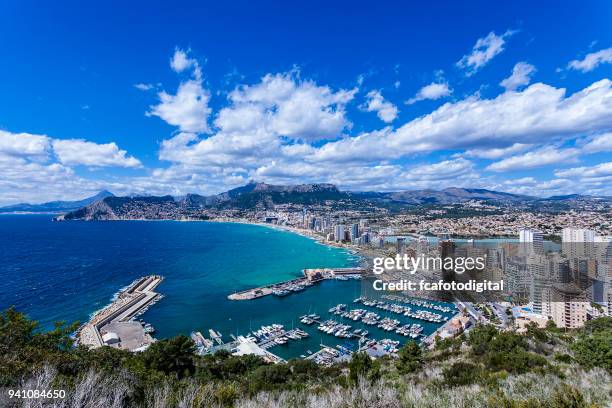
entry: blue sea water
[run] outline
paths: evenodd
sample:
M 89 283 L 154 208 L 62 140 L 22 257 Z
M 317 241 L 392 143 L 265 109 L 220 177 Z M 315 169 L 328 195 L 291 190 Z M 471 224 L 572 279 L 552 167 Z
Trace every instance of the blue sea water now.
M 308 350 L 317 351 L 319 343 L 334 345 L 344 342 L 300 324 L 299 315 L 317 312 L 324 319 L 334 317 L 326 311 L 338 303 L 350 303 L 363 292 L 360 281 L 325 281 L 301 292 L 280 298 L 271 296 L 249 301 L 230 301 L 226 297 L 233 292 L 264 284 L 300 277 L 303 268 L 353 266 L 359 259 L 345 250 L 324 246 L 308 238 L 288 232 L 260 226 L 230 223 L 156 221 L 73 222 L 52 222 L 50 215 L 0 215 L 0 309 L 12 306 L 40 322 L 42 328 L 50 329 L 55 321 L 87 321 L 91 314 L 108 304 L 116 292 L 142 275 L 161 274 L 166 278 L 157 290 L 166 297 L 144 313 L 143 318 L 157 328 L 156 338 L 164 338 L 200 329 L 206 336 L 209 328 L 220 331 L 228 341 L 230 334 L 244 334 L 265 324 L 280 323 L 287 327 L 298 326 L 312 333 L 310 338 L 275 347 L 271 351 L 285 358 L 298 356 Z M 430 333 L 438 326 L 424 323 L 426 333 Z M 401 338 L 381 331 L 377 337 Z M 363 326 L 350 322 L 355 328 Z

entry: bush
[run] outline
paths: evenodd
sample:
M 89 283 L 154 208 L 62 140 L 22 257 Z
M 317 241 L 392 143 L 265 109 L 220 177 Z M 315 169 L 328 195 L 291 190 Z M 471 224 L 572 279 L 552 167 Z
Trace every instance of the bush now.
M 547 362 L 545 358 L 539 355 L 520 349 L 516 349 L 509 351 L 498 351 L 487 354 L 486 363 L 488 368 L 495 371 L 499 371 L 504 370 L 510 373 L 514 373 L 518 374 L 527 372 L 537 367 L 542 367 L 547 365 Z
M 575 388 L 566 384 L 559 387 L 553 396 L 552 401 L 552 406 L 556 408 L 588 408 L 588 405 L 585 401 L 583 396 L 581 392 Z
M 572 362 L 573 360 L 572 356 L 568 354 L 564 353 L 557 353 L 554 355 L 554 359 L 557 361 L 568 364 Z
M 353 354 L 351 361 L 349 363 L 349 380 L 353 383 L 357 383 L 360 377 L 366 377 L 372 368 L 373 364 L 371 358 L 365 353 L 362 352 Z
M 280 385 L 284 384 L 290 380 L 291 371 L 286 364 L 274 364 L 272 365 L 266 365 L 258 368 L 250 375 L 249 390 L 252 394 L 253 393 L 263 390 L 273 390 L 279 388 Z
M 399 371 L 403 373 L 409 373 L 413 372 L 417 370 L 421 367 L 423 362 L 422 351 L 420 347 L 413 341 L 409 341 L 400 349 L 399 353 L 399 357 L 396 365 Z
M 195 372 L 195 366 L 194 361 L 196 348 L 194 342 L 184 335 L 180 335 L 170 339 L 158 341 L 154 343 L 145 351 L 136 355 L 142 362 L 147 369 L 173 375 L 178 379 L 190 376 Z
M 612 374 L 612 329 L 597 329 L 591 336 L 583 335 L 571 345 L 571 349 L 574 351 L 576 360 L 582 365 L 588 368 L 597 367 L 602 367 Z
M 483 376 L 483 371 L 481 367 L 471 363 L 465 362 L 456 362 L 451 366 L 443 370 L 444 384 L 452 387 L 457 386 L 468 385 L 479 382 Z

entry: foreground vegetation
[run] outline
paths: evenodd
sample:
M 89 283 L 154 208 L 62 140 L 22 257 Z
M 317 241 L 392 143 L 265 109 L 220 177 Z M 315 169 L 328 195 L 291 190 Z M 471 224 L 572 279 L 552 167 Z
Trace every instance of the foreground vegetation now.
M 566 333 L 552 327 L 542 330 L 532 326 L 525 335 L 499 331 L 491 326 L 477 326 L 466 336 L 437 342 L 434 350 L 423 351 L 413 342 L 404 346 L 396 360 L 386 359 L 372 360 L 364 354 L 357 354 L 349 364 L 325 368 L 305 360 L 293 360 L 285 364 L 269 365 L 256 356 L 232 356 L 227 351 L 201 357 L 196 355 L 194 344 L 185 336 L 159 341 L 144 352 L 135 354 L 107 347 L 93 350 L 72 346 L 70 335 L 75 328 L 58 324 L 52 332 L 38 332 L 36 323 L 10 308 L 0 316 L 0 406 L 55 407 L 384 407 L 460 407 L 557 408 L 606 407 L 612 405 L 612 318 L 602 318 L 588 322 L 583 330 Z M 60 400 L 8 400 L 8 389 L 65 389 L 66 397 Z

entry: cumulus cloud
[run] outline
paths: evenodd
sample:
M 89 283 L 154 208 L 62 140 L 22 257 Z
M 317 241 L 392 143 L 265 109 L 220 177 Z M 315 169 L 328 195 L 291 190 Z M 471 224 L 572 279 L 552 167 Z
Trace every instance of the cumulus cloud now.
M 53 149 L 60 163 L 70 166 L 81 165 L 95 167 L 109 167 L 109 166 L 130 168 L 141 167 L 140 161 L 132 156 L 128 156 L 126 151 L 120 149 L 115 142 L 104 144 L 99 144 L 79 139 L 72 139 L 62 140 L 58 139 L 53 141 Z
M 250 114 L 260 110 L 266 118 L 265 124 L 273 133 L 293 139 L 311 141 L 338 137 L 343 130 L 351 125 L 345 114 L 345 105 L 354 98 L 357 89 L 333 91 L 328 86 L 320 86 L 312 81 L 301 81 L 291 73 L 285 74 L 265 75 L 259 84 L 241 86 L 230 93 L 229 98 L 233 105 L 221 111 L 220 117 L 230 115 L 237 109 L 244 111 L 245 106 L 250 107 Z M 217 120 L 217 124 L 222 126 L 225 122 Z M 248 116 L 246 120 L 252 120 L 252 116 Z
M 13 133 L 6 131 L 0 131 L 0 156 L 4 163 L 18 163 L 27 164 L 31 162 L 45 163 L 52 159 L 53 154 L 61 164 L 66 166 L 81 165 L 96 167 L 107 167 L 111 166 L 122 167 L 141 167 L 140 161 L 133 157 L 127 155 L 127 151 L 119 149 L 116 143 L 99 144 L 81 139 L 54 139 L 45 135 L 38 135 L 26 133 Z
M 37 135 L 25 133 L 20 133 L 18 134 L 0 130 L 0 155 L 4 155 L 16 157 L 24 157 L 42 159 L 47 158 L 51 147 L 51 138 L 44 135 Z
M 603 152 L 607 152 L 612 151 L 612 132 L 602 134 L 592 137 L 583 147 L 582 145 L 582 150 L 587 153 Z
M 461 154 L 461 156 L 478 158 L 487 159 L 497 159 L 511 155 L 528 149 L 534 146 L 530 144 L 518 143 L 514 143 L 513 145 L 506 147 L 501 148 L 479 149 L 470 149 Z
M 555 171 L 555 175 L 559 177 L 565 177 L 572 178 L 576 177 L 585 178 L 596 178 L 606 176 L 612 176 L 612 162 L 606 162 L 593 166 L 577 167 L 568 169 L 560 170 Z
M 398 108 L 392 103 L 384 99 L 380 91 L 377 90 L 369 91 L 366 97 L 368 102 L 361 108 L 369 112 L 376 112 L 378 117 L 385 123 L 390 123 L 394 121 L 397 117 L 398 113 Z
M 342 90 L 334 91 L 328 87 L 318 85 L 312 81 L 301 81 L 294 72 L 284 74 L 266 75 L 256 84 L 239 86 L 228 95 L 229 105 L 219 111 L 214 122 L 216 132 L 208 137 L 202 138 L 193 132 L 181 132 L 172 138 L 162 142 L 158 158 L 180 165 L 195 166 L 213 165 L 232 168 L 234 172 L 246 177 L 259 167 L 276 159 L 290 157 L 294 160 L 304 160 L 304 156 L 312 153 L 315 149 L 308 144 L 321 140 L 338 138 L 344 129 L 350 127 L 350 123 L 345 116 L 344 106 L 353 99 L 356 90 Z
M 208 124 L 208 118 L 211 113 L 211 108 L 209 107 L 210 93 L 203 85 L 200 66 L 196 60 L 188 57 L 188 53 L 177 48 L 170 63 L 172 69 L 177 72 L 182 72 L 188 69 L 192 70 L 193 78 L 180 83 L 176 94 L 170 94 L 165 91 L 158 92 L 158 96 L 160 103 L 151 107 L 146 116 L 157 116 L 169 124 L 177 127 L 183 132 L 206 133 L 210 131 Z
M 151 107 L 151 110 L 146 114 L 149 116 L 157 116 L 171 125 L 179 127 L 180 131 L 202 133 L 210 131 L 207 121 L 211 111 L 208 105 L 210 99 L 210 95 L 208 91 L 204 89 L 200 80 L 191 80 L 181 83 L 175 95 L 169 94 L 164 91 L 159 92 L 158 96 L 160 100 L 159 104 Z
M 461 158 L 453 160 L 447 160 L 432 164 L 416 166 L 407 170 L 404 175 L 409 179 L 424 180 L 447 180 L 466 175 L 471 173 L 475 175 L 473 164 L 471 161 Z
M 421 88 L 413 98 L 408 99 L 405 103 L 409 105 L 413 104 L 419 101 L 428 99 L 431 100 L 436 100 L 448 96 L 452 93 L 452 89 L 449 88 L 448 83 L 444 82 L 434 82 Z
M 186 70 L 192 68 L 196 71 L 194 73 L 198 78 L 200 74 L 200 68 L 199 64 L 197 60 L 188 56 L 188 51 L 185 51 L 179 48 L 177 48 L 170 61 L 170 66 L 175 72 L 180 73 Z
M 513 91 L 519 88 L 529 84 L 532 75 L 536 72 L 536 68 L 532 65 L 525 62 L 519 62 L 514 66 L 511 76 L 501 81 L 500 85 L 506 89 L 506 91 Z
M 491 164 L 486 168 L 489 170 L 499 172 L 536 168 L 553 164 L 564 163 L 571 163 L 576 161 L 580 151 L 574 148 L 560 149 L 553 147 L 545 147 L 540 149 L 528 152 L 524 154 L 510 157 Z
M 509 30 L 499 36 L 492 32 L 491 32 L 485 37 L 478 39 L 471 52 L 462 57 L 462 59 L 455 64 L 460 68 L 465 70 L 467 76 L 471 76 L 488 63 L 492 59 L 503 51 L 507 37 L 508 38 L 515 33 Z
M 109 183 L 103 181 L 83 179 L 70 167 L 82 164 L 92 167 L 140 167 L 140 162 L 127 154 L 124 150 L 120 150 L 115 143 L 99 144 L 82 140 L 66 140 L 54 139 L 48 136 L 25 133 L 13 133 L 6 131 L 0 131 L 0 205 L 22 202 L 40 202 L 61 199 L 73 199 L 82 198 L 109 187 Z
M 473 97 L 454 103 L 446 103 L 428 115 L 412 120 L 394 131 L 387 130 L 367 133 L 323 145 L 315 155 L 321 160 L 387 160 L 419 152 L 425 152 L 441 149 L 458 149 L 506 146 L 510 143 L 541 143 L 573 137 L 577 134 L 608 131 L 612 128 L 612 81 L 604 79 L 568 96 L 565 89 L 538 83 L 531 85 L 521 92 L 504 93 L 492 99 Z
M 596 52 L 587 54 L 582 60 L 574 60 L 569 62 L 568 68 L 576 70 L 583 72 L 588 72 L 593 70 L 602 64 L 608 63 L 612 63 L 612 47 L 610 48 L 604 49 Z

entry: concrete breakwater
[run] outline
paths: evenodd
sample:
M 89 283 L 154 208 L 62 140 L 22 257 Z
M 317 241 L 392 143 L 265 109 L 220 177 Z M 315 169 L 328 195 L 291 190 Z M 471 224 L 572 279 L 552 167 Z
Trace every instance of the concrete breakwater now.
M 145 330 L 142 324 L 132 319 L 160 299 L 161 295 L 153 290 L 162 282 L 163 277 L 158 275 L 152 275 L 139 278 L 119 293 L 113 302 L 98 312 L 77 331 L 77 342 L 91 348 L 95 348 L 107 345 L 132 351 L 136 351 L 148 347 L 154 340 Z
M 251 300 L 273 294 L 277 296 L 285 296 L 293 292 L 299 292 L 303 290 L 317 282 L 328 279 L 335 279 L 346 280 L 350 278 L 355 278 L 359 279 L 365 275 L 367 271 L 365 268 L 355 267 L 353 268 L 327 268 L 305 269 L 302 271 L 304 276 L 290 280 L 262 286 L 234 293 L 228 296 L 228 300 Z

